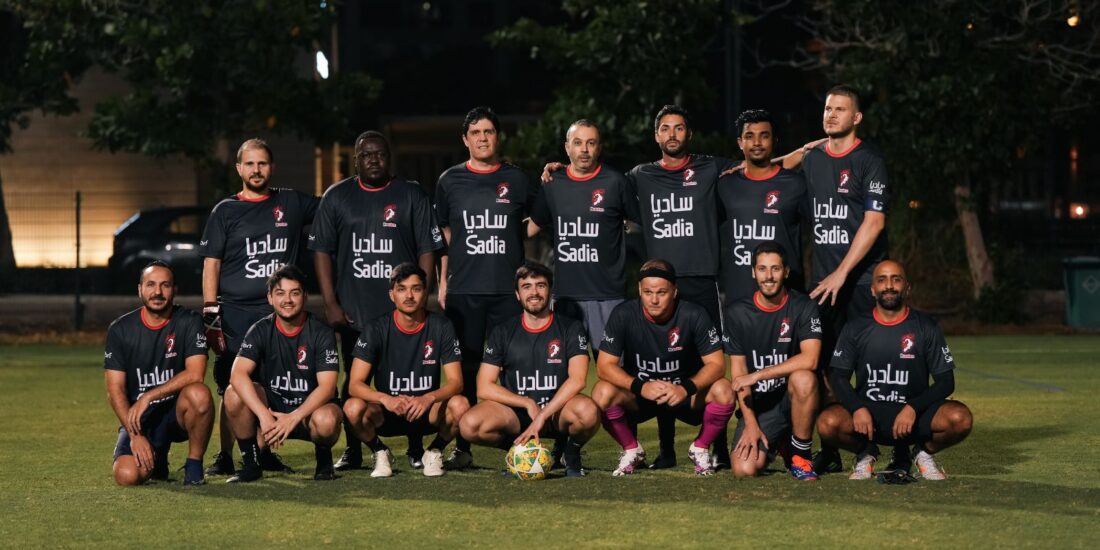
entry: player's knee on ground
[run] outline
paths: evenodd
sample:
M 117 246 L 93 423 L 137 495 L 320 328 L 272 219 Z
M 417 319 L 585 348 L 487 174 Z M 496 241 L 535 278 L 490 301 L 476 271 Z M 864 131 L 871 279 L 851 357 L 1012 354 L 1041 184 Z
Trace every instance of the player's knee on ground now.
M 788 388 L 791 393 L 791 397 L 797 400 L 805 402 L 815 397 L 818 391 L 816 375 L 811 371 L 800 370 L 790 374 L 788 378 Z
M 342 423 L 342 414 L 340 410 L 336 405 L 330 404 L 321 407 L 312 414 L 310 418 L 310 425 L 311 435 L 314 442 L 330 445 L 334 444 L 338 438 L 340 433 L 340 427 Z
M 121 486 L 134 486 L 144 484 L 151 475 L 151 471 L 144 471 L 139 467 L 136 459 L 131 455 L 123 455 L 114 461 L 113 468 L 113 473 L 116 483 Z
M 846 425 L 851 423 L 850 416 L 846 410 L 840 405 L 832 405 L 821 412 L 816 423 L 819 436 L 823 439 L 836 440 Z
M 721 378 L 711 385 L 706 396 L 706 402 L 724 405 L 728 405 L 733 404 L 735 396 L 730 383 L 726 378 Z
M 744 460 L 737 457 L 731 453 L 731 469 L 734 476 L 739 478 L 756 476 L 759 470 L 755 461 L 751 460 Z

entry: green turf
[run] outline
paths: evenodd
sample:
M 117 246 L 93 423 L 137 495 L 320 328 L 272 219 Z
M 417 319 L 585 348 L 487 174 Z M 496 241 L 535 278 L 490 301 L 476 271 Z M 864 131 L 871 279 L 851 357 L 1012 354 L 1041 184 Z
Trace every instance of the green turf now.
M 393 440 L 400 470 L 392 479 L 371 480 L 367 471 L 353 472 L 334 482 L 315 483 L 306 474 L 274 475 L 248 486 L 227 486 L 217 477 L 204 487 L 186 489 L 173 482 L 126 489 L 114 486 L 109 470 L 117 423 L 105 400 L 99 347 L 2 346 L 0 401 L 0 547 L 42 547 L 284 546 L 311 547 L 323 545 L 397 547 L 442 543 L 472 546 L 578 545 L 602 547 L 737 547 L 800 544 L 816 546 L 1085 547 L 1100 541 L 1100 432 L 1094 423 L 1100 412 L 1100 337 L 950 338 L 958 368 L 956 397 L 972 407 L 976 425 L 968 441 L 939 455 L 950 480 L 897 486 L 848 481 L 844 475 L 826 476 L 818 483 L 798 483 L 783 473 L 750 480 L 735 480 L 726 472 L 716 478 L 694 479 L 686 462 L 686 447 L 694 431 L 680 427 L 681 466 L 620 479 L 609 476 L 618 452 L 604 432 L 586 447 L 586 464 L 593 469 L 588 478 L 522 482 L 501 477 L 502 451 L 476 449 L 478 469 L 429 480 L 403 466 L 403 438 Z M 290 465 L 312 472 L 312 448 L 292 441 L 281 452 Z M 642 427 L 642 441 L 655 447 L 653 424 Z M 184 447 L 177 444 L 170 457 L 174 468 L 182 464 Z

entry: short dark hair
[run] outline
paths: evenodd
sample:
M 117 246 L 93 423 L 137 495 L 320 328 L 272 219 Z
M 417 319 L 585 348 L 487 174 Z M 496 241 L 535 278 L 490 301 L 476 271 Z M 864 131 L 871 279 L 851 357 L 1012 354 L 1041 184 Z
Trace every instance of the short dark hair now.
M 288 280 L 298 282 L 304 294 L 306 292 L 305 283 L 306 276 L 302 270 L 292 264 L 286 264 L 274 272 L 267 280 L 267 290 L 268 294 L 272 293 L 282 280 Z
M 546 266 L 540 263 L 530 261 L 526 261 L 516 271 L 514 281 L 515 289 L 519 290 L 519 283 L 522 279 L 541 276 L 546 279 L 549 286 L 553 288 L 553 272 Z
M 736 136 L 740 137 L 744 131 L 744 129 L 747 124 L 767 122 L 772 125 L 772 134 L 774 137 L 775 131 L 775 125 L 769 112 L 763 109 L 752 109 L 742 112 L 737 118 L 735 124 Z
M 825 96 L 827 97 L 831 95 L 838 95 L 848 97 L 853 101 L 855 112 L 860 112 L 861 108 L 861 103 L 859 95 L 855 88 L 845 84 L 838 84 L 829 89 Z
M 777 241 L 771 240 L 769 241 L 765 241 L 756 246 L 752 254 L 752 267 L 756 266 L 758 257 L 763 254 L 776 254 L 780 256 L 783 266 L 788 267 L 786 251 Z
M 237 152 L 236 161 L 238 164 L 242 161 L 243 152 L 249 149 L 263 149 L 266 153 L 268 157 L 268 162 L 273 164 L 275 161 L 273 152 L 265 140 L 258 138 L 253 138 L 247 140 L 242 143 Z
M 419 277 L 422 284 L 427 285 L 427 273 L 418 265 L 411 262 L 403 262 L 394 267 L 391 272 L 389 279 L 389 289 L 394 289 L 400 282 L 405 280 L 414 275 Z
M 489 120 L 492 124 L 495 130 L 499 133 L 500 127 L 498 116 L 492 108 L 485 106 L 479 106 L 470 110 L 465 116 L 462 128 L 462 134 L 466 135 L 470 126 L 483 119 Z
M 174 272 L 171 266 L 166 262 L 162 260 L 156 259 L 151 261 L 144 266 L 139 274 L 139 284 L 143 281 L 145 273 L 149 268 L 156 267 L 167 269 L 172 275 L 173 284 L 175 284 L 174 277 Z
M 671 115 L 678 115 L 683 118 L 687 129 L 691 130 L 691 124 L 690 117 L 686 109 L 676 104 L 666 104 L 658 112 L 654 120 L 654 132 L 658 131 L 660 125 L 660 121 L 664 116 Z
M 373 130 L 368 130 L 360 134 L 355 141 L 354 146 L 357 151 L 361 142 L 367 139 L 376 139 L 381 141 L 385 144 L 387 151 L 391 151 L 391 145 L 386 135 L 379 131 Z

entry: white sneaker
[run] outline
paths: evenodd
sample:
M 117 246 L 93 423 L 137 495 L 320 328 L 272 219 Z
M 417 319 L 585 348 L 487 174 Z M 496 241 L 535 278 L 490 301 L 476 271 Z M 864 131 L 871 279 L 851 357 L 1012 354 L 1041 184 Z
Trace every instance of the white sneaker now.
M 873 471 L 876 460 L 875 456 L 868 454 L 859 454 L 856 458 L 855 464 L 848 480 L 867 480 L 873 478 Z
M 695 474 L 699 476 L 710 476 L 714 474 L 714 468 L 709 450 L 705 448 L 700 448 L 692 444 L 688 450 L 688 455 L 694 464 Z
M 621 454 L 617 468 L 612 473 L 613 476 L 618 477 L 634 473 L 637 468 L 644 468 L 646 463 L 644 450 L 640 444 L 636 447 L 629 450 L 624 450 Z
M 424 475 L 428 477 L 438 477 L 444 475 L 443 459 L 441 451 L 437 449 L 426 450 L 422 458 Z
M 391 452 L 387 449 L 373 453 L 374 461 L 374 467 L 372 473 L 370 474 L 372 478 L 381 478 L 390 477 L 393 475 L 392 464 L 392 459 Z
M 921 477 L 926 480 L 933 481 L 945 480 L 946 476 L 942 469 L 937 464 L 932 455 L 922 449 L 915 455 L 914 459 L 917 465 Z

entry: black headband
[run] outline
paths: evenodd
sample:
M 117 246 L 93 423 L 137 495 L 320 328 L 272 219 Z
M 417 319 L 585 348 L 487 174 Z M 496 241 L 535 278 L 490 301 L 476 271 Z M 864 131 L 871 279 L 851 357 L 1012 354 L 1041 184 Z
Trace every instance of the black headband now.
M 657 267 L 653 267 L 644 269 L 639 272 L 639 281 L 645 278 L 652 277 L 657 277 L 665 279 L 674 284 L 676 283 L 676 276 L 675 271 L 667 270 Z

